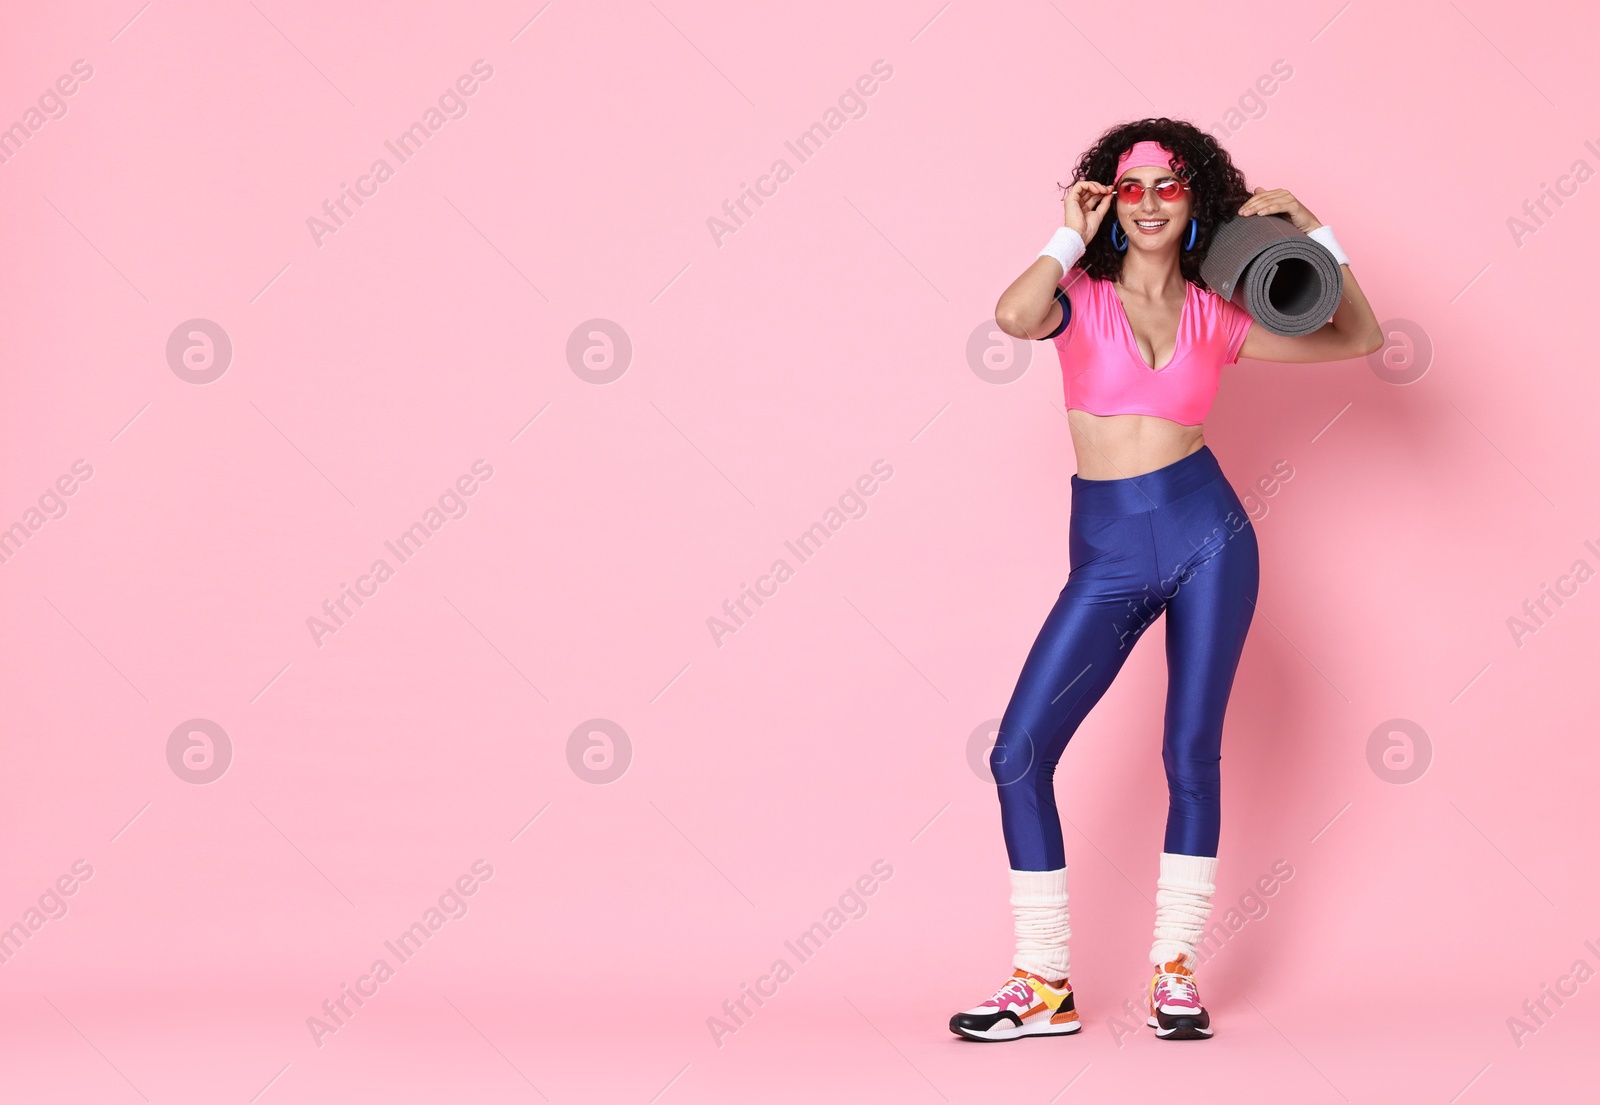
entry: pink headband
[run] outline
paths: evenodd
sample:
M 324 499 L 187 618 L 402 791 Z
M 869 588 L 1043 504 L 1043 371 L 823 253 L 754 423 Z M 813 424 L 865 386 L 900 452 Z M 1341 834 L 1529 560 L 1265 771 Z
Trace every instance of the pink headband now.
M 1130 166 L 1157 166 L 1174 169 L 1174 159 L 1171 153 L 1158 142 L 1151 140 L 1144 140 L 1134 144 L 1118 161 L 1114 179 L 1120 180 L 1125 170 Z

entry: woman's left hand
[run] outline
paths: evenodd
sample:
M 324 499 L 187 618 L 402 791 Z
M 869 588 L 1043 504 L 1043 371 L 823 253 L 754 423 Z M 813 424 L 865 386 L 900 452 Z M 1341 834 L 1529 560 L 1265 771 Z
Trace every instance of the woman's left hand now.
M 1308 209 L 1285 189 L 1267 190 L 1257 186 L 1252 197 L 1240 208 L 1239 215 L 1264 215 L 1280 213 L 1286 214 L 1297 230 L 1306 234 L 1322 225 Z

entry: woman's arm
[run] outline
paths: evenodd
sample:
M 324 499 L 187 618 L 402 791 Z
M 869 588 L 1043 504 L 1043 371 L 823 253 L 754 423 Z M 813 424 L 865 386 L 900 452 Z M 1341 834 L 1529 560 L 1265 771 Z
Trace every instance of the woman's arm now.
M 1041 256 L 1003 292 L 995 308 L 996 325 L 1005 333 L 1016 338 L 1031 339 L 1049 334 L 1058 326 L 1062 318 L 1062 308 L 1055 298 L 1056 289 L 1065 273 L 1060 262 L 1050 256 Z M 1095 235 L 1115 193 L 1111 187 L 1091 181 L 1079 181 L 1069 188 L 1063 201 L 1064 226 L 1075 230 L 1085 243 Z
M 1000 330 L 1013 337 L 1030 340 L 1047 335 L 1056 329 L 1062 318 L 1062 307 L 1055 297 L 1055 291 L 1064 273 L 1061 264 L 1052 257 L 1045 256 L 1039 258 L 1005 290 L 995 308 L 995 321 Z
M 1258 325 L 1252 325 L 1239 352 L 1239 357 L 1280 362 L 1316 363 L 1366 356 L 1382 348 L 1385 339 L 1379 324 L 1349 265 L 1340 265 L 1343 282 L 1341 301 L 1330 322 L 1311 334 L 1297 337 L 1275 334 Z M 1297 229 L 1307 234 L 1323 225 L 1300 202 L 1282 188 L 1268 191 L 1259 188 L 1240 210 L 1240 215 L 1266 215 L 1280 212 L 1288 214 Z

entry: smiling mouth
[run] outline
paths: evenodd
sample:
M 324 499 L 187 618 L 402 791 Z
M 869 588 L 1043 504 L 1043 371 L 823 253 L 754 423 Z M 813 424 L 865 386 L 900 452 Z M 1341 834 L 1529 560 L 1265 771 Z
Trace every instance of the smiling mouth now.
M 1141 231 L 1149 233 L 1159 232 L 1166 225 L 1168 220 L 1135 220 L 1136 225 Z

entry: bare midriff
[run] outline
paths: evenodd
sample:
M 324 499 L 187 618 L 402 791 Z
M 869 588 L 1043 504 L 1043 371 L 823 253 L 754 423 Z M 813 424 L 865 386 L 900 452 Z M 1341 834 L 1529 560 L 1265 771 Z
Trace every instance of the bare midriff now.
M 1084 480 L 1112 480 L 1141 475 L 1173 463 L 1197 451 L 1204 445 L 1202 425 L 1184 425 L 1162 417 L 1138 414 L 1098 415 L 1075 408 L 1066 410 L 1077 463 L 1077 475 Z

